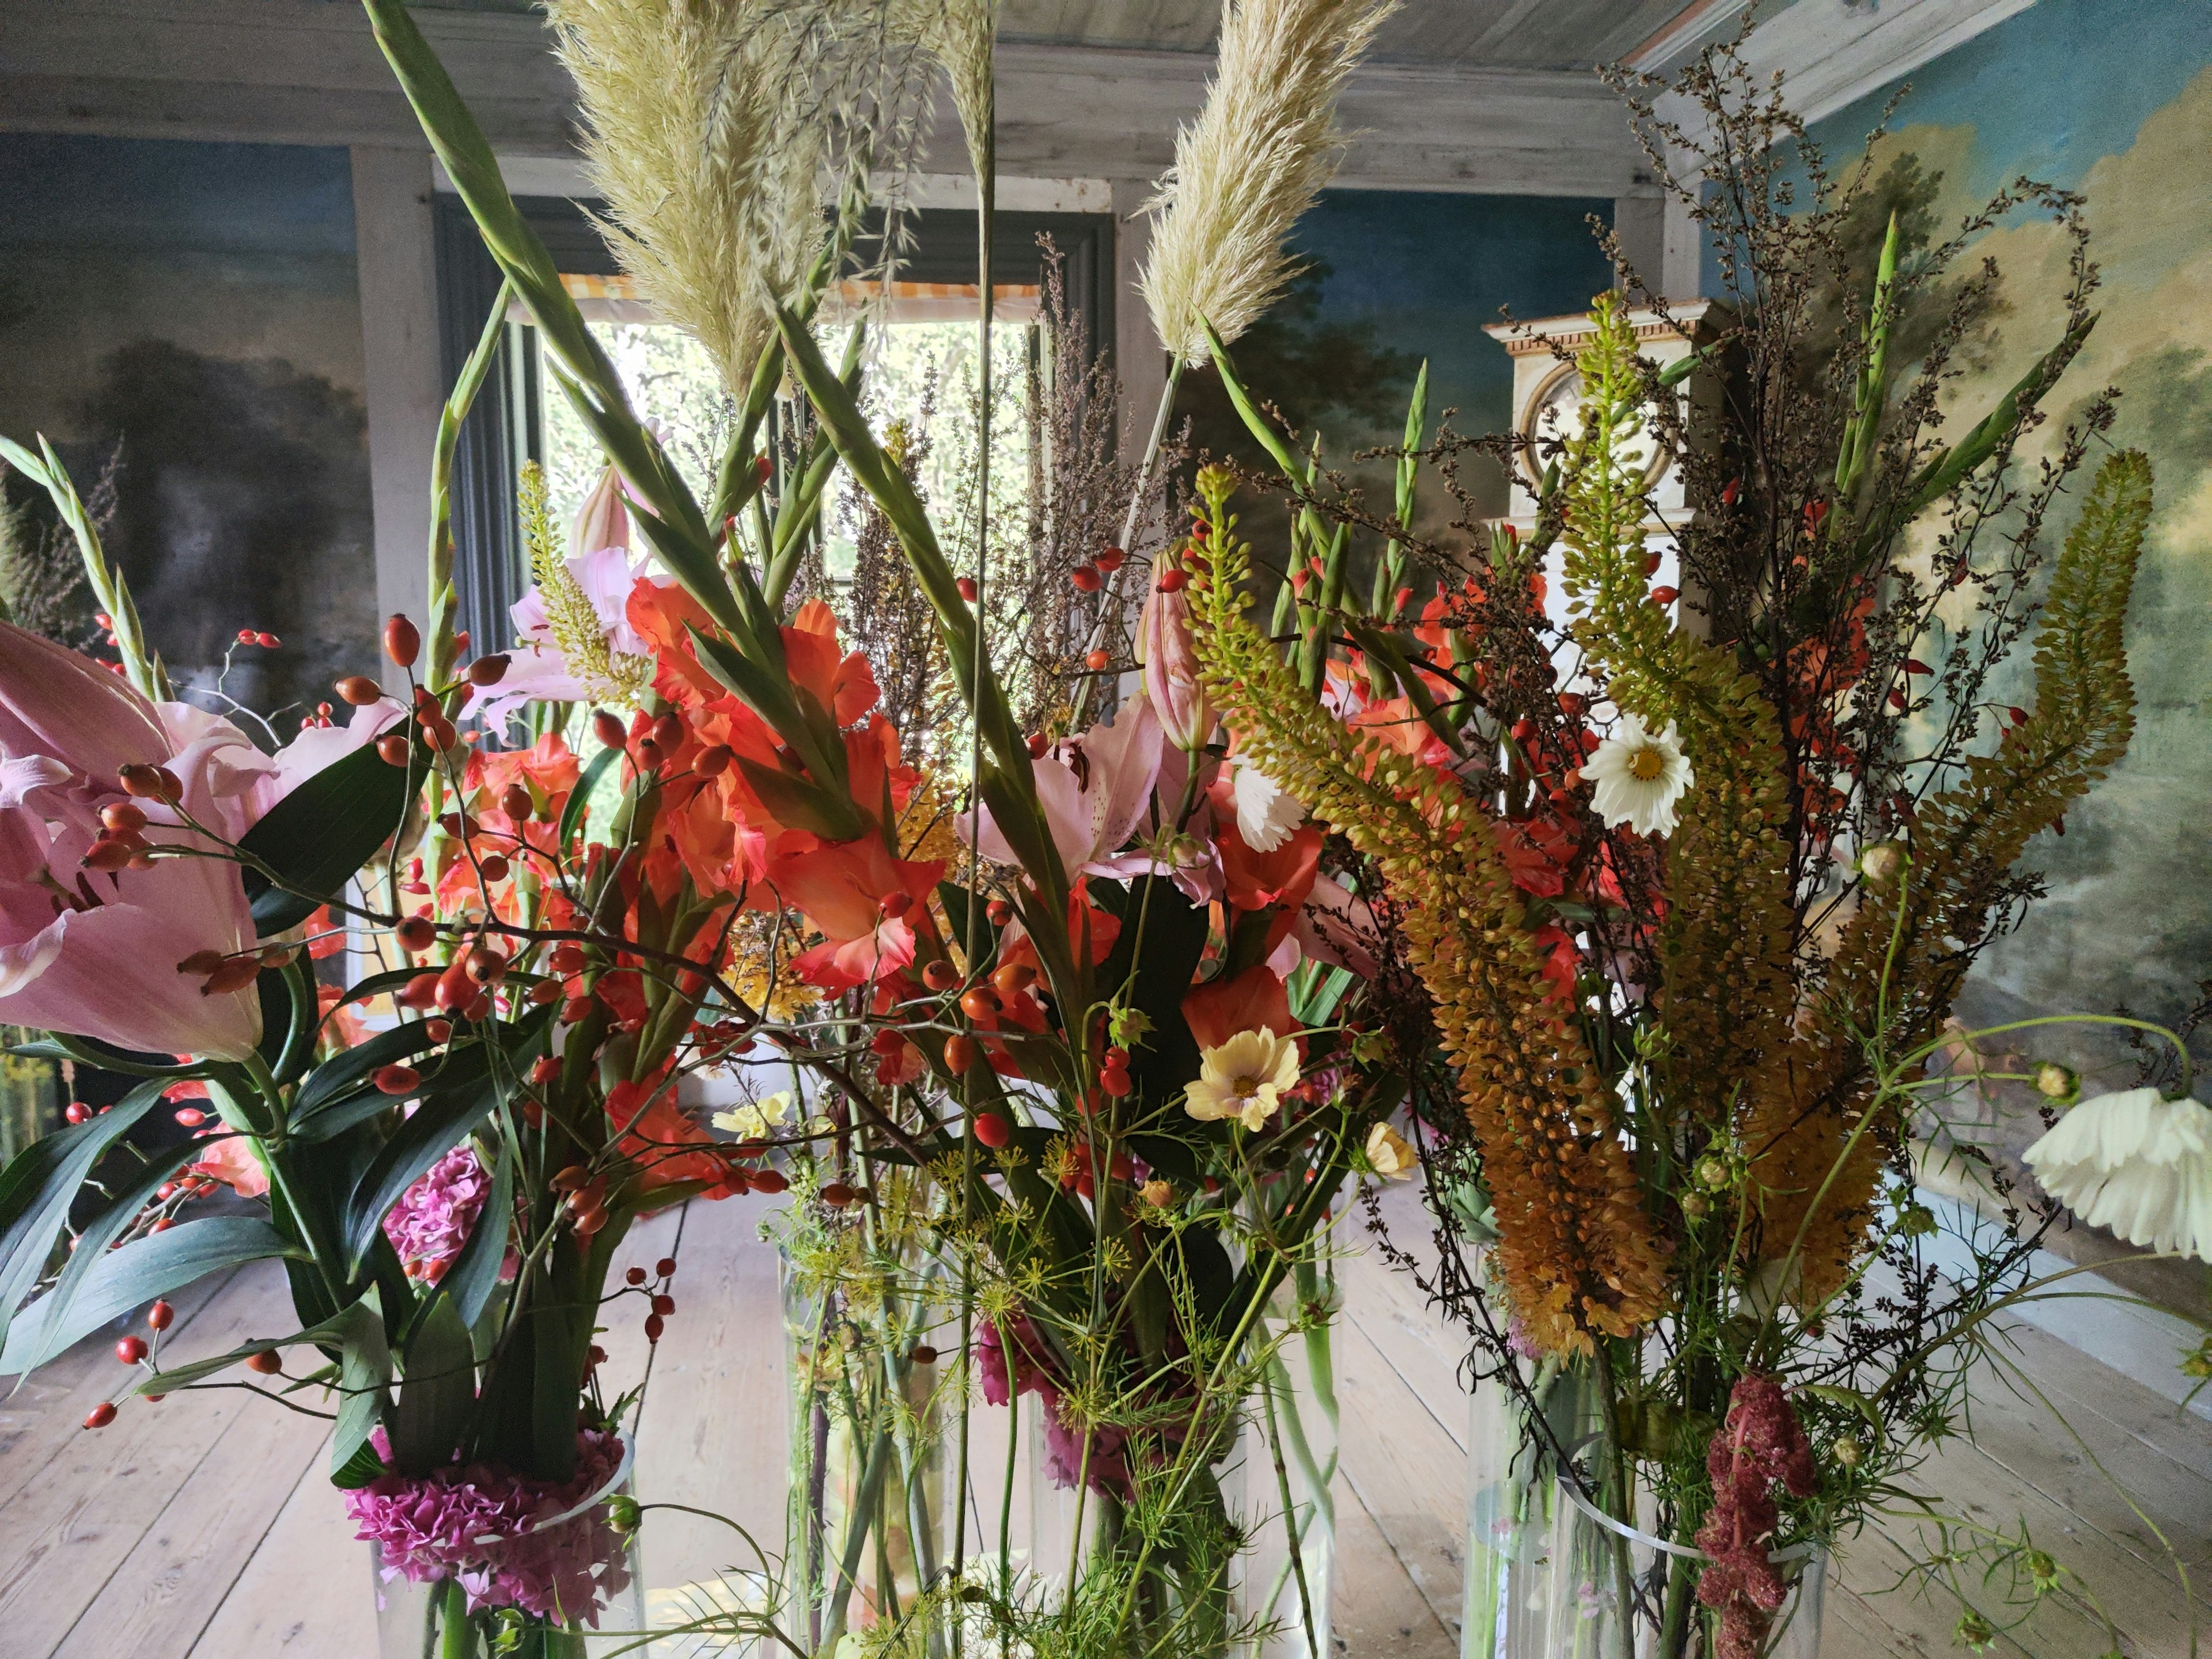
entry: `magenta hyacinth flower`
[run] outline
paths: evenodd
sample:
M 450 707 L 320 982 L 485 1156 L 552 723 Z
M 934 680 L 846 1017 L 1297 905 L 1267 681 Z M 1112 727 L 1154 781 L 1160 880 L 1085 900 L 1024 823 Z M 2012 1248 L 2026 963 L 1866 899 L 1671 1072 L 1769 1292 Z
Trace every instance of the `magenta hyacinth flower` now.
M 489 1196 L 492 1179 L 471 1146 L 465 1141 L 442 1158 L 406 1190 L 383 1221 L 383 1228 L 410 1277 L 434 1285 L 461 1252 Z
M 627 1548 L 600 1504 L 562 1522 L 543 1524 L 608 1487 L 621 1466 L 624 1446 L 612 1431 L 580 1431 L 575 1474 L 564 1483 L 534 1480 L 489 1464 L 454 1465 L 420 1479 L 389 1474 L 344 1496 L 348 1515 L 358 1524 L 357 1538 L 379 1546 L 382 1577 L 427 1583 L 456 1577 L 467 1593 L 470 1609 L 516 1607 L 537 1617 L 581 1622 L 596 1629 L 600 1608 L 629 1585 Z M 380 1455 L 389 1457 L 389 1445 L 380 1428 L 373 1437 Z

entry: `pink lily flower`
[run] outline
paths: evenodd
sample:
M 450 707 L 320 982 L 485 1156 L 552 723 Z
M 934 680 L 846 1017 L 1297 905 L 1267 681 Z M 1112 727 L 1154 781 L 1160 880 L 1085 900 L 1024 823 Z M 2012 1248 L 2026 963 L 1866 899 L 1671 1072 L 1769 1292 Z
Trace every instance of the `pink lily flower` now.
M 1213 730 L 1217 717 L 1199 681 L 1199 666 L 1191 634 L 1189 599 L 1186 589 L 1163 589 L 1156 580 L 1146 599 L 1134 645 L 1137 660 L 1142 667 L 1144 695 L 1152 702 L 1169 741 L 1180 750 L 1193 751 L 1203 746 Z
M 94 872 L 82 862 L 100 834 L 99 809 L 125 799 L 117 775 L 128 763 L 164 764 L 184 787 L 176 809 L 143 800 L 149 843 L 216 850 L 185 818 L 233 842 L 335 750 L 364 744 L 403 712 L 395 702 L 361 711 L 347 730 L 313 731 L 275 757 L 261 754 L 230 722 L 181 702 L 156 706 L 93 660 L 15 628 L 0 625 L 0 1021 L 92 1038 L 134 1050 L 238 1059 L 251 1052 L 260 1037 L 259 1003 L 252 985 L 207 993 L 205 975 L 180 973 L 178 963 L 204 951 L 231 958 L 255 947 L 255 929 L 236 864 L 216 856 L 156 858 L 148 867 Z
M 1078 738 L 1064 740 L 1038 759 L 1034 768 L 1039 803 L 1063 870 L 1070 879 L 1084 874 L 1124 878 L 1147 872 L 1156 862 L 1148 854 L 1121 854 L 1146 810 L 1161 769 L 1164 735 L 1150 700 L 1139 696 L 1125 702 L 1111 725 L 1098 724 Z M 963 830 L 983 856 L 1007 864 L 1019 861 L 986 810 L 962 820 Z

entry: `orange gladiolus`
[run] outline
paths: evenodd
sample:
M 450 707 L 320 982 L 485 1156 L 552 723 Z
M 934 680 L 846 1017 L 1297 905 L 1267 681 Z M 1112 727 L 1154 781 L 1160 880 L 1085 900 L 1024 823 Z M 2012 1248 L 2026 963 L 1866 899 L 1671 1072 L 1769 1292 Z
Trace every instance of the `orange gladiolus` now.
M 905 968 L 913 959 L 915 939 L 907 915 L 888 916 L 883 903 L 895 893 L 905 893 L 914 904 L 926 905 L 945 866 L 940 860 L 900 860 L 873 835 L 847 842 L 825 842 L 807 832 L 791 830 L 778 838 L 752 902 L 763 909 L 778 902 L 798 909 L 826 939 L 795 959 L 794 969 L 807 981 L 836 993 L 878 980 Z

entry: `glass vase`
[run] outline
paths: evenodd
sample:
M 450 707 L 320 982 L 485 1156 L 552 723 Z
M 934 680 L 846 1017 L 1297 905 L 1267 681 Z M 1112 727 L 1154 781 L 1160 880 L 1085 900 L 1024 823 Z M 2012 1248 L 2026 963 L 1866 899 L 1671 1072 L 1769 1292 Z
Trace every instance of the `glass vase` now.
M 621 1534 L 610 1524 L 604 1502 L 507 1546 L 493 1546 L 483 1571 L 464 1568 L 462 1575 L 419 1582 L 395 1572 L 387 1578 L 381 1548 L 370 1544 L 371 1582 L 376 1602 L 379 1659 L 582 1659 L 635 1649 L 646 1624 L 635 1533 Z M 568 1594 L 532 1597 L 538 1607 L 500 1605 L 495 1599 L 471 1607 L 470 1582 L 496 1595 L 502 1580 L 496 1569 L 510 1553 L 525 1548 L 534 1564 L 550 1565 Z M 611 1496 L 631 1494 L 627 1480 Z
M 1587 1377 L 1547 1364 L 1528 1380 L 1528 1403 L 1499 1382 L 1487 1381 L 1474 1392 L 1470 1425 L 1467 1568 L 1461 1659 L 1713 1659 L 1716 1635 L 1714 1615 L 1697 1603 L 1695 1590 L 1704 1553 L 1656 1535 L 1651 1494 L 1639 1487 L 1602 1509 L 1559 1472 L 1557 1447 L 1574 1455 L 1601 1439 L 1601 1396 Z M 1818 1659 L 1827 1556 L 1818 1544 L 1806 1543 L 1771 1555 L 1789 1590 L 1757 1648 L 1761 1659 Z
M 1333 1333 L 1325 1317 L 1282 1334 L 1249 1410 L 1240 1449 L 1240 1506 L 1233 1515 L 1245 1541 L 1231 1571 L 1231 1607 L 1240 1659 L 1325 1659 L 1330 1655 L 1336 1530 L 1333 1485 L 1338 1462 L 1339 1416 L 1334 1372 Z M 1316 1266 L 1300 1265 L 1289 1288 L 1297 1304 L 1279 1296 L 1274 1311 L 1286 1320 L 1295 1305 L 1327 1311 L 1334 1284 Z
M 1180 1659 L 1329 1659 L 1336 1531 L 1333 1484 L 1338 1461 L 1338 1414 L 1329 1328 L 1324 1321 L 1291 1329 L 1297 1307 L 1326 1310 L 1334 1287 L 1317 1269 L 1304 1268 L 1275 1302 L 1258 1343 L 1270 1354 L 1261 1384 L 1243 1401 L 1217 1402 L 1212 1415 L 1224 1425 L 1208 1449 L 1188 1450 L 1179 1479 L 1135 1455 L 1128 1466 L 1134 1489 L 1076 1491 L 1072 1469 L 1083 1455 L 1084 1436 L 1046 1419 L 1055 1405 L 1033 1395 L 1023 1400 L 1029 1528 L 1028 1572 L 1016 1593 L 1033 1608 L 1066 1614 L 1070 1578 L 1093 1606 L 1112 1602 L 1118 1637 L 1097 1650 L 1098 1659 L 1172 1652 Z M 1147 1551 L 1133 1508 L 1162 1543 Z M 1169 1439 L 1169 1456 L 1186 1449 L 1180 1439 Z
M 898 1618 L 936 1578 L 946 1552 L 944 1462 L 936 1363 L 921 1363 L 884 1313 L 852 1308 L 834 1291 L 827 1298 L 811 1291 L 786 1255 L 781 1275 L 790 1459 L 782 1629 L 812 1651 L 833 1651 L 844 1633 Z

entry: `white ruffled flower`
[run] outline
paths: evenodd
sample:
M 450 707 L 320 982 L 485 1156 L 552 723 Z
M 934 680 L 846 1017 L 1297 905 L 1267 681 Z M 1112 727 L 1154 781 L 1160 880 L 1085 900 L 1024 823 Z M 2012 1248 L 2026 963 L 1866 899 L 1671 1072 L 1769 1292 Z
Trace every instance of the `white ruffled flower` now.
M 2089 1224 L 2106 1227 L 2129 1243 L 2160 1252 L 2180 1251 L 2212 1261 L 2212 1109 L 2191 1098 L 2167 1100 L 2153 1086 L 2090 1098 L 2074 1108 L 2023 1154 L 2043 1187 Z
M 1693 781 L 1693 771 L 1680 746 L 1675 725 L 1670 721 L 1663 732 L 1654 734 L 1636 714 L 1624 714 L 1615 729 L 1585 761 L 1581 769 L 1583 777 L 1595 785 L 1592 805 L 1608 828 L 1626 823 L 1640 836 L 1669 835 L 1676 829 L 1676 804 Z
M 1295 1041 L 1266 1029 L 1238 1032 L 1217 1047 L 1202 1049 L 1200 1077 L 1186 1086 L 1186 1112 L 1195 1120 L 1210 1121 L 1235 1118 L 1249 1131 L 1258 1131 L 1280 1108 L 1282 1098 L 1297 1082 L 1300 1060 Z
M 1239 836 L 1255 852 L 1271 852 L 1281 846 L 1304 819 L 1305 807 L 1261 770 L 1246 761 L 1237 761 L 1231 781 Z

